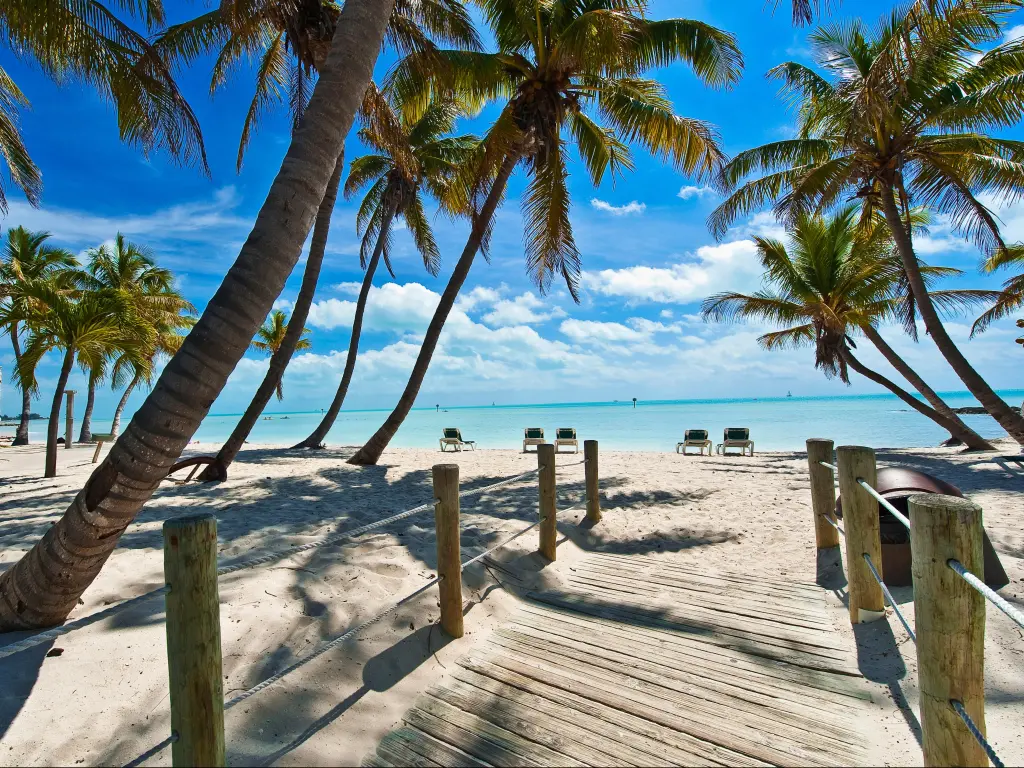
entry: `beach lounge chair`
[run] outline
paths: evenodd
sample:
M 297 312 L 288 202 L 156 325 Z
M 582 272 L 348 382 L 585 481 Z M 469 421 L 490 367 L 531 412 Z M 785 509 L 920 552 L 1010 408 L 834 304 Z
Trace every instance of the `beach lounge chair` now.
M 444 428 L 443 433 L 443 437 L 439 440 L 441 451 L 446 452 L 449 446 L 455 451 L 461 451 L 464 446 L 469 446 L 470 450 L 475 450 L 475 441 L 466 441 L 462 439 L 460 429 L 456 428 Z
M 527 452 L 528 446 L 538 446 L 544 443 L 545 441 L 543 428 L 524 428 L 523 453 Z
M 556 430 L 555 453 L 560 452 L 560 446 L 572 447 L 574 453 L 578 453 L 578 444 L 576 432 L 575 428 L 559 428 Z
M 745 455 L 749 449 L 749 455 L 753 457 L 754 449 L 754 442 L 749 439 L 751 431 L 747 428 L 725 428 L 724 433 L 723 442 L 718 445 L 716 450 L 719 454 L 728 455 L 728 449 L 740 449 L 740 455 Z
M 700 455 L 702 455 L 706 447 L 709 457 L 712 453 L 713 444 L 709 437 L 707 430 L 686 430 L 684 436 L 684 441 L 676 444 L 676 452 L 686 455 L 687 448 L 698 447 Z

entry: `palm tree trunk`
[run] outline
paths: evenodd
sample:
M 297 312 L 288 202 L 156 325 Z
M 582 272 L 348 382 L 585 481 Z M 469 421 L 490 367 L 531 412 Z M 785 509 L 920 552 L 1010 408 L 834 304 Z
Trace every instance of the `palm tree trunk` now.
M 321 448 L 328 433 L 333 426 L 344 402 L 353 375 L 358 349 L 363 318 L 375 271 L 380 260 L 390 227 L 397 210 L 397 204 L 392 204 L 385 214 L 374 251 L 366 270 L 357 302 L 350 338 L 350 342 L 342 378 L 335 396 L 326 414 L 318 426 L 308 437 L 292 448 Z
M 376 463 L 412 408 L 426 374 L 445 322 L 466 279 L 481 244 L 488 225 L 495 212 L 508 180 L 520 157 L 520 152 L 513 151 L 505 158 L 481 212 L 474 223 L 466 246 L 441 297 L 439 304 L 429 324 L 409 381 L 395 408 L 383 424 L 369 440 L 347 463 L 358 465 L 371 465 Z
M 1024 417 L 1012 411 L 977 372 L 948 335 L 928 294 L 913 247 L 911 236 L 900 217 L 892 187 L 887 187 L 882 194 L 882 203 L 887 223 L 892 233 L 920 313 L 929 334 L 938 349 L 970 392 L 994 419 L 1020 444 L 1024 446 Z
M 933 421 L 955 437 L 959 437 L 960 429 L 957 424 L 920 401 L 881 374 L 863 365 L 853 354 L 848 347 L 842 346 L 839 351 L 849 367 L 866 378 L 886 388 L 898 397 L 905 403 Z
M 63 515 L 28 553 L 0 576 L 0 632 L 53 626 L 64 621 L 100 570 L 122 535 L 187 445 L 267 315 L 296 263 L 370 80 L 394 0 L 348 0 L 343 5 L 326 67 L 320 74 L 304 116 L 246 242 L 217 292 L 127 427 Z
M 140 375 L 136 375 L 124 391 L 115 411 L 112 422 L 111 431 L 111 438 L 116 439 L 120 432 L 120 426 L 123 413 L 131 394 L 141 380 Z
M 83 415 L 83 419 L 78 440 L 79 443 L 87 443 L 92 441 L 91 424 L 91 420 L 94 408 L 96 388 L 96 380 L 90 373 L 88 384 L 86 407 Z
M 963 421 L 921 377 L 888 344 L 873 326 L 867 325 L 861 328 L 866 336 L 896 370 L 930 403 L 934 410 L 959 425 L 961 432 L 964 436 L 952 435 L 972 450 L 994 450 L 993 446 L 967 425 Z
M 59 419 L 63 395 L 74 361 L 74 348 L 70 346 L 65 355 L 51 406 L 50 414 L 47 429 L 47 436 L 44 478 L 56 477 L 57 471 L 57 442 L 59 430 Z
M 329 182 L 324 198 L 319 206 L 302 283 L 290 318 L 285 336 L 278 350 L 272 355 L 267 372 L 252 400 L 231 434 L 218 453 L 215 461 L 207 466 L 199 476 L 199 482 L 220 481 L 227 479 L 227 470 L 251 432 L 267 404 L 276 391 L 281 396 L 280 387 L 285 370 L 301 338 L 316 289 L 327 243 L 331 219 L 340 185 L 344 162 L 343 154 L 338 157 L 334 172 Z
M 22 408 L 18 426 L 12 446 L 29 445 L 29 428 L 31 409 L 31 391 L 21 384 Z M 15 370 L 20 368 L 21 353 L 18 322 L 11 324 L 10 332 L 15 358 Z

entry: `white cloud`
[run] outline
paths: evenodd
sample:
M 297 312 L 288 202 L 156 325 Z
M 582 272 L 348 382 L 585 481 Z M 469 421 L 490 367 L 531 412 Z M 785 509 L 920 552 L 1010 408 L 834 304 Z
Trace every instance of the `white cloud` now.
M 463 311 L 468 312 L 478 307 L 491 306 L 500 300 L 505 289 L 504 285 L 496 289 L 490 288 L 482 286 L 478 286 L 468 293 L 460 296 L 455 305 Z
M 674 314 L 673 310 L 669 309 L 663 309 L 659 314 L 660 317 L 664 319 L 669 319 L 673 318 Z
M 592 208 L 616 216 L 640 215 L 644 213 L 647 207 L 645 203 L 641 203 L 635 200 L 623 206 L 615 206 L 605 201 L 594 198 L 590 200 Z
M 361 283 L 357 282 L 344 282 L 333 285 L 332 289 L 337 292 L 344 295 L 358 296 L 361 289 Z
M 274 310 L 278 310 L 278 309 L 290 312 L 294 306 L 293 302 L 287 299 L 278 299 L 273 303 L 272 308 Z
M 705 186 L 683 186 L 677 194 L 678 198 L 687 201 L 694 199 L 702 199 L 716 194 L 712 188 Z
M 1004 42 L 1008 42 L 1024 38 L 1024 24 L 1020 25 L 1017 25 L 1006 30 L 1003 37 Z
M 761 271 L 753 241 L 742 240 L 698 248 L 691 261 L 672 264 L 662 267 L 639 266 L 583 273 L 582 284 L 595 293 L 622 298 L 629 304 L 652 302 L 684 304 L 702 299 L 713 293 L 725 290 L 742 291 L 759 283 Z
M 423 333 L 440 299 L 438 294 L 417 283 L 403 284 L 387 283 L 382 286 L 372 288 L 369 294 L 364 322 L 364 330 L 387 331 L 398 333 L 414 332 Z M 311 326 L 327 330 L 351 327 L 354 318 L 356 302 L 332 298 L 313 303 L 307 323 Z
M 483 316 L 482 320 L 489 325 L 499 327 L 539 323 L 554 318 L 565 316 L 565 311 L 557 306 L 551 306 L 543 301 L 534 294 L 527 292 L 510 300 L 504 299 L 495 302 L 490 312 Z

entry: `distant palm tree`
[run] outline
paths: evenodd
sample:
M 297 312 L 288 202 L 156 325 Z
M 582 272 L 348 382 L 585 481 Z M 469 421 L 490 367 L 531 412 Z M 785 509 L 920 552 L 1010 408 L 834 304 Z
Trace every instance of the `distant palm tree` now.
M 480 141 L 472 136 L 448 137 L 461 110 L 451 102 L 433 103 L 416 121 L 410 121 L 371 86 L 372 105 L 366 112 L 365 127 L 359 132 L 363 143 L 376 152 L 354 160 L 344 190 L 347 199 L 369 186 L 357 216 L 357 229 L 362 236 L 361 255 L 365 273 L 356 305 L 345 368 L 335 396 L 323 419 L 313 432 L 294 448 L 316 448 L 321 446 L 341 410 L 354 372 L 363 318 L 374 275 L 381 257 L 393 275 L 389 257 L 393 221 L 399 216 L 404 220 L 428 272 L 436 276 L 440 265 L 440 256 L 423 203 L 422 192 L 429 192 L 448 216 L 468 214 L 468 203 L 456 181 L 475 154 Z
M 992 450 L 992 446 L 967 426 L 883 339 L 876 326 L 889 321 L 908 322 L 905 275 L 885 224 L 877 219 L 858 224 L 858 207 L 846 206 L 830 218 L 802 213 L 796 215 L 789 229 L 790 247 L 780 241 L 762 237 L 753 238 L 765 273 L 765 288 L 755 294 L 721 293 L 705 299 L 702 310 L 705 319 L 720 320 L 734 318 L 754 319 L 785 327 L 758 338 L 766 349 L 815 345 L 815 366 L 829 377 L 838 375 L 844 383 L 849 383 L 847 367 L 896 394 L 900 399 L 950 432 L 951 437 L 976 450 Z M 853 334 L 863 333 L 908 381 L 915 385 L 935 407 L 928 407 L 886 377 L 864 365 L 854 354 Z M 991 291 L 936 291 L 932 299 L 948 310 L 960 309 L 986 299 Z M 921 271 L 927 282 L 959 271 L 921 265 Z
M 581 257 L 574 239 L 569 215 L 571 204 L 567 183 L 570 141 L 576 145 L 584 165 L 596 186 L 609 170 L 613 174 L 633 169 L 628 143 L 638 143 L 682 172 L 707 177 L 718 170 L 724 158 L 714 130 L 705 122 L 676 115 L 659 81 L 641 77 L 646 71 L 680 62 L 688 64 L 703 83 L 723 88 L 739 80 L 743 61 L 733 36 L 704 23 L 686 19 L 651 20 L 647 14 L 647 0 L 587 3 L 538 0 L 477 0 L 497 40 L 497 54 L 444 50 L 408 56 L 391 77 L 397 99 L 411 109 L 424 108 L 437 91 L 453 93 L 470 102 L 502 101 L 502 110 L 485 139 L 474 191 L 482 202 L 468 241 L 434 313 L 409 380 L 393 413 L 349 462 L 374 465 L 413 407 L 447 318 L 481 246 L 485 245 L 508 180 L 517 166 L 524 165 L 529 179 L 523 197 L 527 270 L 543 292 L 556 276 L 564 280 L 572 296 L 577 299 Z
M 23 317 L 27 309 L 24 305 L 30 298 L 20 294 L 19 287 L 27 282 L 50 282 L 57 286 L 70 286 L 73 271 L 79 265 L 74 255 L 66 250 L 46 245 L 46 241 L 52 236 L 46 232 L 32 232 L 22 227 L 15 227 L 8 230 L 0 263 L 0 300 L 8 300 L 12 318 Z M 13 446 L 29 444 L 29 426 L 33 388 L 20 387 L 22 395 L 22 408 Z M 0 324 L 0 335 L 6 332 L 10 335 L 14 351 L 16 369 L 20 362 L 22 354 L 20 334 L 22 329 L 19 319 L 13 319 L 7 324 Z
M 983 3 L 919 0 L 883 19 L 872 34 L 859 20 L 820 28 L 809 37 L 824 75 L 793 61 L 771 70 L 799 109 L 799 136 L 739 153 L 720 175 L 720 186 L 733 192 L 708 219 L 712 232 L 721 237 L 735 217 L 774 202 L 778 215 L 791 218 L 803 211 L 822 211 L 853 195 L 863 200 L 869 216 L 880 210 L 891 231 L 914 298 L 930 338 L 972 394 L 1012 437 L 1024 445 L 1024 418 L 1012 410 L 976 371 L 947 333 L 924 280 L 913 246 L 911 227 L 906 219 L 912 207 L 923 206 L 948 216 L 954 230 L 972 240 L 997 263 L 1016 250 L 1004 241 L 994 215 L 981 200 L 983 193 L 1015 201 L 1024 191 L 1024 142 L 988 136 L 984 132 L 1014 125 L 1024 116 L 1024 59 L 1020 40 L 1003 43 L 979 58 L 974 55 L 980 46 L 1001 40 L 1003 20 L 1021 6 L 1016 0 L 991 0 Z M 766 174 L 746 182 L 754 171 Z
M 257 332 L 256 336 L 251 345 L 253 349 L 271 355 L 275 354 L 281 347 L 287 334 L 289 325 L 287 313 L 281 310 L 274 310 Z M 311 331 L 307 328 L 302 328 L 302 334 L 296 346 L 296 350 L 306 350 L 312 347 L 307 335 Z M 283 386 L 279 381 L 276 388 L 276 394 L 278 401 L 283 400 Z
M 975 321 L 972 328 L 972 337 L 986 330 L 991 323 L 1015 313 L 1024 305 L 1024 271 L 1022 273 L 1009 278 L 1003 283 L 1002 289 L 992 306 Z M 983 267 L 986 272 L 993 272 L 999 269 L 1014 266 L 1024 267 L 1024 248 L 1016 247 L 996 254 L 986 261 Z
M 116 108 L 118 128 L 123 141 L 141 144 L 146 151 L 163 147 L 185 163 L 198 162 L 206 169 L 206 157 L 198 121 L 177 87 L 167 65 L 147 38 L 133 24 L 118 17 L 111 7 L 152 30 L 165 24 L 161 0 L 120 0 L 105 4 L 97 0 L 5 0 L 0 5 L 0 38 L 16 55 L 34 60 L 46 75 L 59 84 L 73 80 L 91 85 Z M 11 178 L 34 206 L 38 204 L 42 186 L 41 173 L 32 161 L 18 129 L 18 112 L 30 103 L 9 75 L 0 67 L 0 155 L 6 163 Z M 7 212 L 6 196 L 0 184 L 0 212 Z

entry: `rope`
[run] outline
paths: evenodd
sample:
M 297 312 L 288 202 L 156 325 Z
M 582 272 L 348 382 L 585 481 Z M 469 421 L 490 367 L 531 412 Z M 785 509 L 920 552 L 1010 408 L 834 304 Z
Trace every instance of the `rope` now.
M 829 524 L 836 529 L 839 533 L 845 537 L 845 531 L 834 521 L 826 515 L 821 515 L 822 518 Z
M 1020 627 L 1024 630 L 1024 614 L 999 595 L 973 574 L 966 570 L 960 562 L 954 559 L 947 560 L 947 565 L 984 596 Z
M 863 556 L 873 576 L 880 586 L 886 598 L 911 638 L 916 643 L 916 635 L 903 615 L 884 582 L 874 566 L 868 553 L 863 553 Z
M 460 570 L 463 571 L 471 565 L 487 557 L 508 544 L 524 535 L 538 526 L 548 518 L 544 517 L 514 535 L 488 550 L 463 563 Z
M 165 586 L 152 591 L 127 600 L 76 620 L 68 622 L 61 626 L 53 628 L 11 644 L 0 648 L 0 660 L 50 641 L 77 629 L 93 624 L 115 613 L 156 596 L 165 594 L 168 590 Z
M 880 505 L 884 507 L 900 522 L 909 530 L 911 527 L 910 520 L 887 500 L 883 497 L 862 478 L 857 478 L 856 482 L 870 494 Z
M 999 758 L 984 736 L 967 713 L 962 703 L 957 700 L 950 700 L 950 704 L 955 711 L 959 715 L 970 732 L 982 747 L 986 753 L 989 759 L 996 768 L 1004 768 L 1004 764 Z
M 581 466 L 587 463 L 586 459 L 579 461 L 572 464 L 562 465 L 557 465 L 556 470 L 568 469 L 574 467 Z
M 834 473 L 838 471 L 838 467 L 830 463 L 822 461 L 817 462 L 822 466 L 833 471 Z
M 460 498 L 481 494 L 486 492 L 503 486 L 537 473 L 546 468 L 546 466 L 542 466 L 524 473 L 498 482 L 488 486 L 460 493 Z

